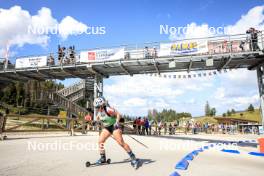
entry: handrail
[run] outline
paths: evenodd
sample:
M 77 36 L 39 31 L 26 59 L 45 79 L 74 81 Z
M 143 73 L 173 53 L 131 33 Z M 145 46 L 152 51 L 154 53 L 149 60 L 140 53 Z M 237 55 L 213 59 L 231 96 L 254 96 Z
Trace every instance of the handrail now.
M 230 53 L 236 53 L 239 49 L 240 45 L 239 47 L 236 43 L 236 47 L 233 51 L 232 48 L 232 43 L 235 42 L 243 42 L 247 45 L 248 45 L 246 50 L 242 51 L 243 52 L 253 51 L 252 46 L 253 43 L 251 38 L 250 38 L 248 34 L 238 34 L 234 35 L 226 35 L 209 37 L 201 38 L 191 38 L 187 39 L 170 41 L 160 42 L 152 42 L 140 44 L 127 45 L 123 45 L 108 47 L 100 47 L 88 49 L 84 51 L 88 50 L 106 49 L 110 49 L 120 47 L 124 48 L 124 50 L 126 54 L 135 51 L 135 57 L 144 58 L 144 46 L 148 46 L 150 48 L 154 48 L 154 46 L 157 50 L 157 52 L 159 52 L 159 48 L 161 43 L 166 43 L 181 42 L 197 40 L 207 40 L 210 46 L 213 46 L 213 43 L 217 43 L 219 44 L 215 47 L 217 48 L 212 48 L 211 51 L 218 51 L 217 53 L 221 54 L 222 53 L 226 53 L 226 51 L 220 50 L 218 49 L 221 47 L 230 47 L 229 50 Z M 63 63 L 58 63 L 53 66 L 65 65 L 69 65 L 81 63 L 79 62 L 78 61 L 80 52 L 84 50 L 83 49 L 81 50 L 76 50 L 75 52 L 76 54 L 73 62 L 67 64 Z M 262 50 L 264 46 L 263 34 L 263 31 L 258 32 L 258 46 L 259 44 Z M 227 42 L 228 46 L 220 46 L 224 44 L 221 42 Z M 29 56 L 21 56 L 16 58 L 27 57 L 31 57 Z M 49 54 L 44 54 L 41 56 L 46 55 L 51 55 Z M 119 58 L 122 59 L 126 59 L 124 55 L 124 58 Z M 13 69 L 9 67 L 8 69 Z M 98 63 L 96 62 L 91 62 L 94 63 Z M 54 65 L 50 65 L 48 66 L 52 66 Z M 1 67 L 0 70 L 2 69 Z

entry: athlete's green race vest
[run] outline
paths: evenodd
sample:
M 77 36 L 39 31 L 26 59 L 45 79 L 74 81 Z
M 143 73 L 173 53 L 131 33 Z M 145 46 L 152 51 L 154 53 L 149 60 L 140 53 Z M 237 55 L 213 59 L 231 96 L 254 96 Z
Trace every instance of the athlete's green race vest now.
M 104 111 L 106 111 L 108 107 L 106 107 L 106 109 L 102 112 L 98 112 L 98 116 L 99 116 L 101 121 L 102 121 L 104 127 L 108 127 L 115 124 L 116 122 L 116 117 L 114 116 L 110 116 Z

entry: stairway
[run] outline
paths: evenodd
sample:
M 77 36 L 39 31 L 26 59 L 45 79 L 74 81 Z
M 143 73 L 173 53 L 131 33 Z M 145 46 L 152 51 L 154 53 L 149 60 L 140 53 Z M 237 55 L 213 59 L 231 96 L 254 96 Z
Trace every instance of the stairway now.
M 75 102 L 79 101 L 80 100 L 85 98 L 86 91 L 93 92 L 93 88 L 94 80 L 92 79 L 88 79 L 84 80 L 81 80 L 81 81 L 70 86 L 62 89 L 57 92 L 59 94 L 63 96 L 64 97 L 68 98 L 70 101 Z
M 51 93 L 49 96 L 49 98 L 52 102 L 52 103 L 57 105 L 63 108 L 69 112 L 71 114 L 77 117 L 82 116 L 84 116 L 89 113 L 88 112 L 85 108 L 80 106 L 74 102 L 67 98 L 56 92 L 55 93 Z
M 82 116 L 84 116 L 89 113 L 88 112 L 85 108 L 77 104 L 77 101 L 81 100 L 86 98 L 86 95 L 92 92 L 93 92 L 94 86 L 93 88 L 94 83 L 94 79 L 88 78 L 90 79 L 83 80 L 68 87 L 62 89 L 56 92 L 50 93 L 49 96 L 50 101 L 58 106 L 63 108 L 68 111 L 69 114 L 78 117 L 81 115 Z

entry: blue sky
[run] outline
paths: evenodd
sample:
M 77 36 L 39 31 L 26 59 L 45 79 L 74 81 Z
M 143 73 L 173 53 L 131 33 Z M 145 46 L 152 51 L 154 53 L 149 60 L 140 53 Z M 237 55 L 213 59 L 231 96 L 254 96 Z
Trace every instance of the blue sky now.
M 245 20 L 242 16 L 256 15 L 255 8 L 256 6 L 263 8 L 264 3 L 260 0 L 250 0 L 252 1 L 238 0 L 231 1 L 223 0 L 219 1 L 213 0 L 196 1 L 172 0 L 163 1 L 161 0 L 152 1 L 148 0 L 133 0 L 129 1 L 113 0 L 88 1 L 82 0 L 69 1 L 47 0 L 23 0 L 18 1 L 12 0 L 0 0 L 0 9 L 10 10 L 13 6 L 19 6 L 22 8 L 17 10 L 19 13 L 27 11 L 30 17 L 38 14 L 40 10 L 44 7 L 48 8 L 51 13 L 50 17 L 60 23 L 67 15 L 73 18 L 78 22 L 90 26 L 105 26 L 106 30 L 106 35 L 90 35 L 68 36 L 67 39 L 63 39 L 58 35 L 48 35 L 48 41 L 42 38 L 40 42 L 32 42 L 31 38 L 25 41 L 19 47 L 18 42 L 13 42 L 10 47 L 10 51 L 14 58 L 20 56 L 56 52 L 57 45 L 61 44 L 66 46 L 75 45 L 77 49 L 81 49 L 99 47 L 105 47 L 122 44 L 131 44 L 155 41 L 169 41 L 169 35 L 160 35 L 160 25 L 183 26 L 193 23 L 198 27 L 203 24 L 207 24 L 214 27 L 223 26 L 232 26 L 235 28 L 247 27 L 248 20 Z M 239 70 L 205 79 L 199 80 L 199 79 L 180 82 L 176 80 L 160 80 L 157 78 L 142 76 L 138 76 L 128 79 L 121 77 L 115 77 L 105 80 L 105 93 L 109 98 L 110 102 L 124 113 L 135 115 L 145 115 L 148 108 L 154 107 L 158 109 L 167 108 L 173 108 L 179 111 L 189 111 L 195 116 L 203 115 L 203 108 L 207 99 L 211 104 L 217 108 L 217 113 L 220 114 L 228 109 L 232 107 L 239 110 L 247 107 L 249 102 L 258 107 L 258 102 L 256 97 L 258 94 L 255 73 Z M 148 81 L 153 81 L 157 84 L 163 84 L 158 88 L 153 88 L 157 95 L 144 96 L 142 88 L 135 94 L 126 91 L 120 98 L 112 89 L 125 84 L 130 85 L 130 82 L 140 82 L 140 80 L 144 80 L 141 86 L 148 85 Z M 6 36 L 13 30 L 12 26 L 8 28 L 4 26 L 0 26 L 0 33 L 3 39 L 2 41 L 9 40 Z M 175 97 L 159 97 L 165 95 L 158 91 L 161 89 L 167 90 L 172 93 Z M 257 27 L 263 28 L 263 18 L 254 18 Z M 0 19 L 0 24 L 4 24 L 4 20 L 8 23 L 9 19 Z M 179 84 L 185 85 L 189 85 L 193 88 L 187 89 Z M 71 84 L 74 80 L 67 80 L 66 85 Z M 0 43 L 0 52 L 4 45 Z M 18 33 L 22 31 L 14 31 L 14 34 Z M 219 96 L 217 99 L 215 93 L 215 91 Z M 242 103 L 238 106 L 240 99 Z M 245 76 L 242 78 L 238 76 Z

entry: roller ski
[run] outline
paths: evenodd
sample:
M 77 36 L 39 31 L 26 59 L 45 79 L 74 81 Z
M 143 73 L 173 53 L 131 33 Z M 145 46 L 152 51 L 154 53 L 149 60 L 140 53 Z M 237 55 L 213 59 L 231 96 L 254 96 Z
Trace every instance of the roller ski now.
M 131 166 L 135 168 L 136 169 L 138 169 L 140 166 L 140 159 L 134 158 L 136 159 L 131 160 Z
M 94 163 L 90 163 L 88 160 L 86 163 L 86 167 L 95 166 L 106 165 L 111 163 L 111 159 L 106 159 L 108 160 L 104 159 L 99 159 L 98 161 Z

